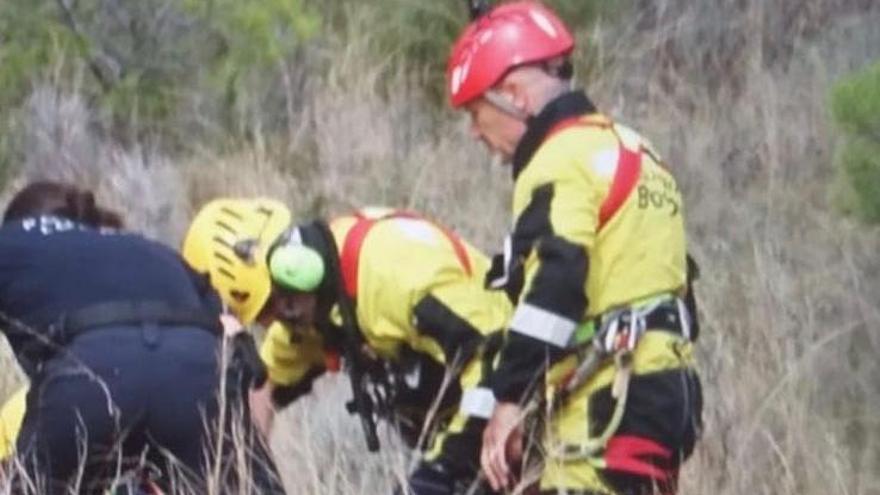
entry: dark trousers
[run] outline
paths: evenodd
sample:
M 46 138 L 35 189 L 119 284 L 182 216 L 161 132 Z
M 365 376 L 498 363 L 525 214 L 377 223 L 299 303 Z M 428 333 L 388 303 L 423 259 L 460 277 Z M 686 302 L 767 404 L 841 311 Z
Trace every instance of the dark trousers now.
M 45 364 L 30 388 L 27 411 L 18 441 L 18 449 L 25 459 L 29 477 L 44 485 L 36 491 L 43 493 L 59 493 L 73 486 L 84 492 L 115 476 L 121 464 L 144 461 L 158 468 L 162 475 L 159 484 L 173 491 L 177 488 L 187 488 L 201 493 L 211 472 L 212 453 L 230 450 L 226 444 L 218 448 L 215 434 L 219 413 L 220 337 L 202 329 L 187 327 L 163 327 L 147 324 L 132 327 L 104 327 L 81 334 Z M 265 457 L 259 464 L 274 467 L 264 448 L 259 448 Z M 225 431 L 232 423 L 233 414 L 226 414 Z M 222 435 L 227 441 L 232 435 Z

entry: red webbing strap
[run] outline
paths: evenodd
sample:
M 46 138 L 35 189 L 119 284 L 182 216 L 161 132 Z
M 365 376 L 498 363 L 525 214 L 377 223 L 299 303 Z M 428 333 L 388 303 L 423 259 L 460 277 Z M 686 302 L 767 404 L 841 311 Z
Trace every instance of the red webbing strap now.
M 598 229 L 600 231 L 621 207 L 635 187 L 639 179 L 641 169 L 642 157 L 641 148 L 638 152 L 630 150 L 621 142 L 619 146 L 619 157 L 614 177 L 608 194 L 600 207 Z
M 340 268 L 346 294 L 352 299 L 356 299 L 358 280 L 358 270 L 360 250 L 366 235 L 376 220 L 368 218 L 358 212 L 356 215 L 357 220 L 347 234 L 345 239 L 340 257 Z
M 603 457 L 605 461 L 607 469 L 625 472 L 648 477 L 661 482 L 667 481 L 672 473 L 648 461 L 638 458 L 641 456 L 656 457 L 668 462 L 671 458 L 671 453 L 668 449 L 653 441 L 643 437 L 624 435 L 619 435 L 613 437 L 609 440 Z
M 608 195 L 600 207 L 599 215 L 598 230 L 602 229 L 606 223 L 610 220 L 623 204 L 637 184 L 641 172 L 642 150 L 634 151 L 626 148 L 618 136 L 619 146 L 619 156 L 614 178 Z M 575 117 L 561 120 L 547 134 L 547 139 L 554 134 L 573 127 L 596 127 L 607 128 L 612 126 L 611 122 L 603 118 L 595 119 L 580 117 Z
M 376 222 L 383 220 L 395 218 L 406 218 L 426 220 L 414 213 L 398 210 L 376 218 L 367 217 L 360 212 L 355 213 L 356 219 L 355 223 L 346 235 L 340 258 L 340 268 L 346 293 L 351 299 L 356 299 L 358 283 L 359 263 L 359 258 L 362 245 L 369 231 Z M 471 264 L 463 243 L 460 238 L 447 229 L 437 224 L 432 224 L 440 230 L 450 242 L 459 261 L 466 273 L 470 276 L 472 272 Z

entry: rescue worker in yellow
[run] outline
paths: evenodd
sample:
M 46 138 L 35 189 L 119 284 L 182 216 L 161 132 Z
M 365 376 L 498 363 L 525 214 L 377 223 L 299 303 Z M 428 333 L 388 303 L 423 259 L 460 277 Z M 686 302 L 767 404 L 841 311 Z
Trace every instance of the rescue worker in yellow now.
M 348 408 L 361 416 L 370 450 L 378 449 L 374 419 L 383 416 L 397 422 L 412 445 L 423 429 L 423 423 L 435 400 L 439 403 L 438 430 L 426 456 L 409 478 L 406 493 L 447 495 L 477 479 L 481 434 L 494 402 L 488 390 L 479 387 L 491 354 L 491 345 L 510 316 L 511 306 L 502 293 L 484 290 L 482 281 L 490 263 L 483 254 L 448 230 L 413 213 L 386 209 L 367 209 L 327 222 L 320 220 L 294 226 L 289 209 L 279 202 L 265 199 L 218 199 L 206 205 L 196 216 L 184 243 L 184 257 L 194 266 L 207 268 L 213 285 L 244 324 L 271 325 L 261 350 L 270 378 L 262 394 L 280 408 L 308 390 L 314 378 L 334 367 L 340 354 L 351 379 L 354 398 Z M 444 381 L 446 371 L 452 379 Z
M 679 466 L 690 455 L 701 428 L 701 390 L 694 366 L 692 343 L 697 333 L 688 281 L 682 199 L 675 180 L 649 143 L 633 130 L 599 113 L 584 92 L 572 90 L 573 35 L 553 11 L 538 2 L 520 0 L 478 13 L 453 46 L 446 72 L 451 105 L 470 113 L 473 134 L 511 165 L 515 184 L 512 201 L 514 228 L 487 281 L 494 287 L 505 289 L 516 305 L 490 384 L 498 403 L 484 433 L 481 465 L 493 488 L 511 487 L 522 450 L 524 402 L 533 389 L 551 411 L 542 443 L 544 462 L 539 488 L 545 493 L 638 495 L 675 493 Z

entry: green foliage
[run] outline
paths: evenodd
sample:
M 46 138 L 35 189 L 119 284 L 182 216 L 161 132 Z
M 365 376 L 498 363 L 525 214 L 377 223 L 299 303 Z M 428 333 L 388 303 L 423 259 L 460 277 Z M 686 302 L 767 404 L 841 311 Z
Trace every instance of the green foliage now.
M 880 141 L 880 62 L 876 62 L 871 66 L 843 80 L 835 87 L 832 97 L 832 110 L 836 121 L 848 135 L 860 135 Z
M 3 0 L 0 4 L 0 111 L 7 110 L 25 96 L 29 89 L 32 76 L 45 69 L 51 69 L 69 56 L 81 54 L 83 46 L 69 30 L 61 24 L 55 15 L 54 3 L 28 0 Z
M 837 195 L 838 205 L 845 211 L 854 214 L 869 223 L 880 223 L 880 61 L 864 70 L 850 76 L 839 83 L 832 92 L 831 102 L 833 117 L 845 137 L 836 154 L 837 174 Z
M 207 62 L 213 63 L 218 72 L 214 74 L 222 85 L 248 71 L 267 69 L 279 60 L 291 54 L 303 38 L 313 36 L 319 25 L 317 16 L 307 13 L 301 0 L 261 0 L 257 1 L 217 0 L 207 2 L 203 0 L 184 0 L 186 12 L 200 21 L 209 34 L 208 41 L 213 42 L 216 53 Z
M 469 21 L 467 3 L 463 0 L 441 0 L 431 1 L 409 0 L 374 0 L 368 3 L 357 0 L 312 0 L 312 2 L 330 22 L 331 28 L 347 33 L 351 36 L 370 36 L 376 52 L 388 56 L 392 68 L 404 64 L 421 72 L 424 76 L 425 85 L 439 103 L 445 94 L 444 83 L 446 62 L 452 45 Z M 556 10 L 582 41 L 586 41 L 584 32 L 602 13 L 610 12 L 617 4 L 609 0 L 545 0 L 546 4 Z M 579 58 L 592 59 L 592 49 L 588 43 L 582 43 L 578 53 Z M 489 1 L 493 6 L 498 1 Z
M 304 8 L 300 0 L 3 0 L 0 4 L 0 65 L 0 108 L 18 104 L 34 80 L 51 68 L 56 83 L 74 79 L 72 75 L 86 69 L 86 77 L 77 89 L 108 110 L 117 123 L 136 123 L 135 134 L 141 130 L 168 131 L 182 100 L 187 97 L 208 102 L 205 107 L 214 111 L 232 111 L 243 86 L 258 78 L 241 76 L 259 74 L 282 58 L 290 55 L 304 38 L 314 34 L 319 19 Z M 56 68 L 65 60 L 61 73 Z

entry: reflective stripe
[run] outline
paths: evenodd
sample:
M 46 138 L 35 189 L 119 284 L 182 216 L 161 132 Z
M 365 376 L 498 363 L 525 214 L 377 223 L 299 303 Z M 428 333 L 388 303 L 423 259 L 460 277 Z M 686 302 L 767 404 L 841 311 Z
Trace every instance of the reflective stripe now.
M 488 388 L 480 387 L 464 390 L 461 400 L 459 410 L 465 415 L 478 418 L 489 419 L 493 413 L 496 402 L 493 392 Z
M 526 303 L 522 303 L 516 309 L 510 325 L 512 331 L 564 348 L 568 347 L 578 324 L 577 322 L 536 306 Z
M 678 309 L 682 334 L 685 339 L 691 341 L 691 316 L 684 301 L 680 298 L 676 297 L 675 299 Z

